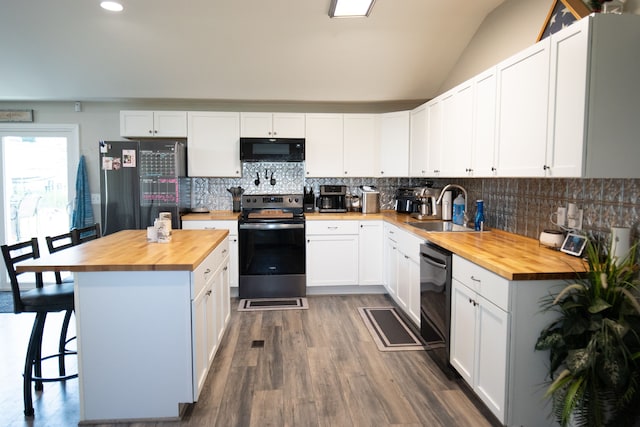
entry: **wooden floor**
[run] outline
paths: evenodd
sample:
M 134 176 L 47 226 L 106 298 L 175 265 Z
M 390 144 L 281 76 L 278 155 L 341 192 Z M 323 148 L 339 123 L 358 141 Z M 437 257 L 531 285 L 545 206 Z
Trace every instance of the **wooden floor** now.
M 358 312 L 357 307 L 392 305 L 385 295 L 351 295 L 347 296 L 309 296 L 309 310 L 236 312 L 237 300 L 232 300 L 232 317 L 199 401 L 188 408 L 181 422 L 116 424 L 120 426 L 193 426 L 434 426 L 488 426 L 492 424 L 456 380 L 449 380 L 423 351 L 379 352 Z M 68 426 L 77 424 L 79 417 L 77 380 L 68 381 L 66 385 L 54 383 L 45 384 L 45 392 L 36 395 L 34 419 L 25 419 L 22 413 L 21 370 L 32 318 L 28 315 L 0 314 L 0 426 Z M 253 346 L 255 340 L 264 340 L 264 348 Z

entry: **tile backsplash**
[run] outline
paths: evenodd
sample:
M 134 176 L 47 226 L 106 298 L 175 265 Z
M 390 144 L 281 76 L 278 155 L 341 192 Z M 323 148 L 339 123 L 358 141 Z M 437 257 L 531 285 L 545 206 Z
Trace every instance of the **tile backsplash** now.
M 556 227 L 550 222 L 550 215 L 560 206 L 565 206 L 569 203 L 575 203 L 584 211 L 583 228 L 593 238 L 605 241 L 609 238 L 611 226 L 630 227 L 634 238 L 640 237 L 640 179 L 483 178 L 430 179 L 410 178 L 305 178 L 304 163 L 244 163 L 242 178 L 191 178 L 191 207 L 207 207 L 212 210 L 231 210 L 231 194 L 226 190 L 231 187 L 240 186 L 245 189 L 245 194 L 275 194 L 302 193 L 304 186 L 309 186 L 318 194 L 320 185 L 346 185 L 350 193 L 357 194 L 361 185 L 374 185 L 380 191 L 381 209 L 393 209 L 396 188 L 421 186 L 430 181 L 434 187 L 442 187 L 450 182 L 464 186 L 469 195 L 468 206 L 470 218 L 475 212 L 475 200 L 483 198 L 487 226 L 538 239 L 542 230 Z M 274 186 L 270 182 L 272 173 L 275 180 Z

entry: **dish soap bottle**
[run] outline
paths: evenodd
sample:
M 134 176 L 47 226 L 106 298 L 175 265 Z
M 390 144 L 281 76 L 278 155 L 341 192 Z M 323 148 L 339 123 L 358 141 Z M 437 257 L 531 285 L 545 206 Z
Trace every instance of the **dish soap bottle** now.
M 478 200 L 476 201 L 477 207 L 476 214 L 474 224 L 474 229 L 477 231 L 483 231 L 485 218 L 484 219 L 484 215 L 483 200 Z
M 464 210 L 465 200 L 461 193 L 453 200 L 453 211 L 452 220 L 454 224 L 463 225 L 464 221 Z

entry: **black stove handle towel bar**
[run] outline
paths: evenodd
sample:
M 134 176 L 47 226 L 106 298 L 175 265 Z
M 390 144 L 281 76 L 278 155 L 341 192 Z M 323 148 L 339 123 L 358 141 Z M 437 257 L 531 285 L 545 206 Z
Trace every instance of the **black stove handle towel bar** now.
M 296 229 L 304 229 L 305 226 L 304 223 L 280 223 L 282 222 L 274 223 L 270 223 L 261 222 L 257 223 L 239 223 L 239 229 L 266 230 Z

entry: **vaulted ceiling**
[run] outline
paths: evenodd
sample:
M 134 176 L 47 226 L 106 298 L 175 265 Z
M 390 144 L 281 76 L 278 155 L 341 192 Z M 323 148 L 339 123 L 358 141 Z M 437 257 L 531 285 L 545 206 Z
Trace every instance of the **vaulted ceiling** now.
M 423 99 L 434 96 L 485 17 L 506 0 L 377 0 L 369 18 L 328 18 L 329 0 L 124 0 L 125 10 L 119 14 L 101 10 L 99 0 L 3 1 L 0 17 L 0 100 L 169 99 L 365 102 Z

